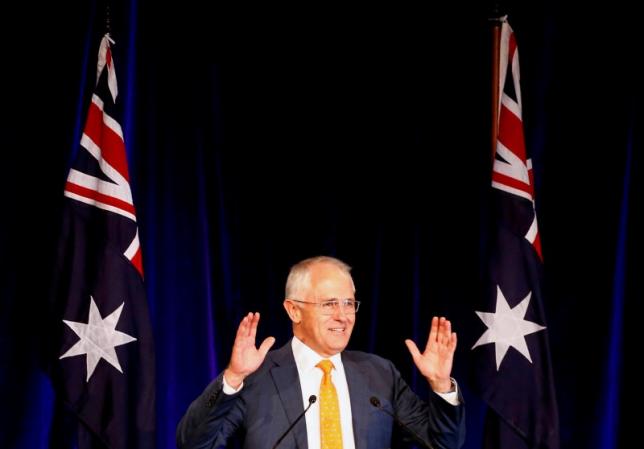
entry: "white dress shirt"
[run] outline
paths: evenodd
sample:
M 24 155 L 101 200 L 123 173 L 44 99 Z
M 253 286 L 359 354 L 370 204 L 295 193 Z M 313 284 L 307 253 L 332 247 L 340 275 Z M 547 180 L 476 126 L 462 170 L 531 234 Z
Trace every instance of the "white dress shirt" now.
M 309 406 L 308 398 L 313 394 L 319 399 L 311 407 L 305 416 L 307 431 L 308 449 L 320 449 L 320 427 L 319 394 L 323 371 L 316 366 L 323 358 L 296 337 L 292 338 L 292 348 L 298 372 L 302 393 L 303 407 Z M 355 449 L 349 391 L 340 353 L 329 358 L 335 366 L 331 373 L 331 379 L 336 389 L 338 396 L 343 445 L 343 449 Z

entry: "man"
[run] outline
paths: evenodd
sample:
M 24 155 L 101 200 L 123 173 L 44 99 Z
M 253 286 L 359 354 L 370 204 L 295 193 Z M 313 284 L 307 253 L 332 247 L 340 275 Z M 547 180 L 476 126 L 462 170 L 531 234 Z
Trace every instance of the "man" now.
M 250 313 L 241 321 L 235 340 L 229 365 L 190 406 L 177 428 L 177 444 L 182 449 L 221 447 L 238 430 L 243 431 L 244 449 L 272 448 L 309 405 L 304 419 L 299 420 L 279 444 L 279 448 L 324 449 L 377 449 L 390 447 L 394 420 L 389 413 L 393 414 L 425 445 L 438 448 L 458 448 L 464 442 L 464 408 L 455 383 L 450 376 L 457 339 L 447 319 L 433 317 L 427 347 L 422 354 L 411 339 L 405 342 L 417 367 L 430 384 L 432 391 L 427 404 L 412 392 L 391 362 L 372 354 L 344 350 L 350 339 L 359 305 L 349 267 L 338 259 L 322 256 L 303 260 L 292 268 L 287 279 L 284 307 L 292 323 L 294 338 L 279 350 L 268 352 L 276 339 L 268 336 L 257 349 L 255 342 L 260 313 Z

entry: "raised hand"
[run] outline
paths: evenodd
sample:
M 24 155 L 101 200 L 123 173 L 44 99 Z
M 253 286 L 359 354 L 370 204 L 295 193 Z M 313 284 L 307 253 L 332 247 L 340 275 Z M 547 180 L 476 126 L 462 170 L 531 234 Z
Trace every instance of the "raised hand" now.
M 267 337 L 257 349 L 255 341 L 258 324 L 260 317 L 259 313 L 251 312 L 242 319 L 237 331 L 229 364 L 224 373 L 226 381 L 232 388 L 239 388 L 245 377 L 257 370 L 262 363 L 267 353 L 275 342 L 275 337 Z
M 433 316 L 427 344 L 422 354 L 412 340 L 407 339 L 405 342 L 418 369 L 428 381 L 433 391 L 443 393 L 451 390 L 451 382 L 450 375 L 453 362 L 453 358 L 457 343 L 457 338 L 456 333 L 451 332 L 451 325 L 450 321 L 443 317 L 439 318 Z

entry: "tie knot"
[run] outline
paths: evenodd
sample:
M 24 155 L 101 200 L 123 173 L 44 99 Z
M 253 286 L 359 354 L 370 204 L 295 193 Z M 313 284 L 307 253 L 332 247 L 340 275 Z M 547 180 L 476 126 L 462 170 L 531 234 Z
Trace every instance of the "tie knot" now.
M 329 375 L 334 366 L 332 362 L 328 359 L 324 359 L 319 362 L 316 366 L 320 368 L 324 373 L 327 377 Z

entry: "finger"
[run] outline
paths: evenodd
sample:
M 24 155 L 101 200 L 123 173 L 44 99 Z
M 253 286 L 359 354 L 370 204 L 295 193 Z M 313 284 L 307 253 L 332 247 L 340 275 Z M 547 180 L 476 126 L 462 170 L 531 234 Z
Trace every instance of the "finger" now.
M 445 333 L 449 336 L 451 336 L 451 322 L 447 319 L 445 319 L 444 325 L 445 329 Z
M 439 338 L 441 345 L 448 346 L 451 336 L 451 324 L 449 320 L 441 318 L 439 331 Z
M 449 346 L 450 351 L 453 352 L 454 352 L 457 346 L 457 335 L 455 331 L 451 336 Z
M 246 339 L 249 335 L 250 330 L 250 326 L 253 313 L 249 312 L 244 318 L 242 322 L 243 326 L 244 327 L 240 326 L 241 335 L 239 336 L 243 339 Z
M 263 358 L 264 357 L 265 357 L 270 348 L 272 347 L 275 342 L 276 341 L 274 337 L 267 337 L 262 343 L 260 346 L 259 351 Z
M 435 316 L 432 318 L 430 330 L 425 350 L 426 351 L 428 350 L 432 342 L 438 341 L 437 340 L 438 330 L 439 324 L 438 326 L 439 321 L 437 317 Z
M 437 339 L 438 345 L 441 348 L 446 346 L 447 344 L 447 339 L 444 334 L 440 333 Z
M 250 322 L 249 331 L 249 335 L 253 340 L 254 341 L 256 337 L 257 329 L 260 316 L 259 312 L 252 314 L 252 318 Z
M 416 344 L 411 340 L 406 338 L 405 343 L 413 359 L 416 360 L 421 356 L 420 352 Z
M 455 335 L 453 331 L 452 333 L 452 328 L 451 323 L 448 319 L 447 324 L 447 333 L 446 331 L 447 339 L 447 344 L 451 346 L 453 337 Z
M 255 319 L 255 313 L 253 312 L 249 312 L 247 320 L 247 330 L 246 337 L 250 337 L 252 332 L 253 323 Z
M 245 316 L 241 321 L 239 326 L 237 332 L 236 338 L 240 338 L 244 337 L 247 333 L 248 332 L 247 328 L 248 316 Z

